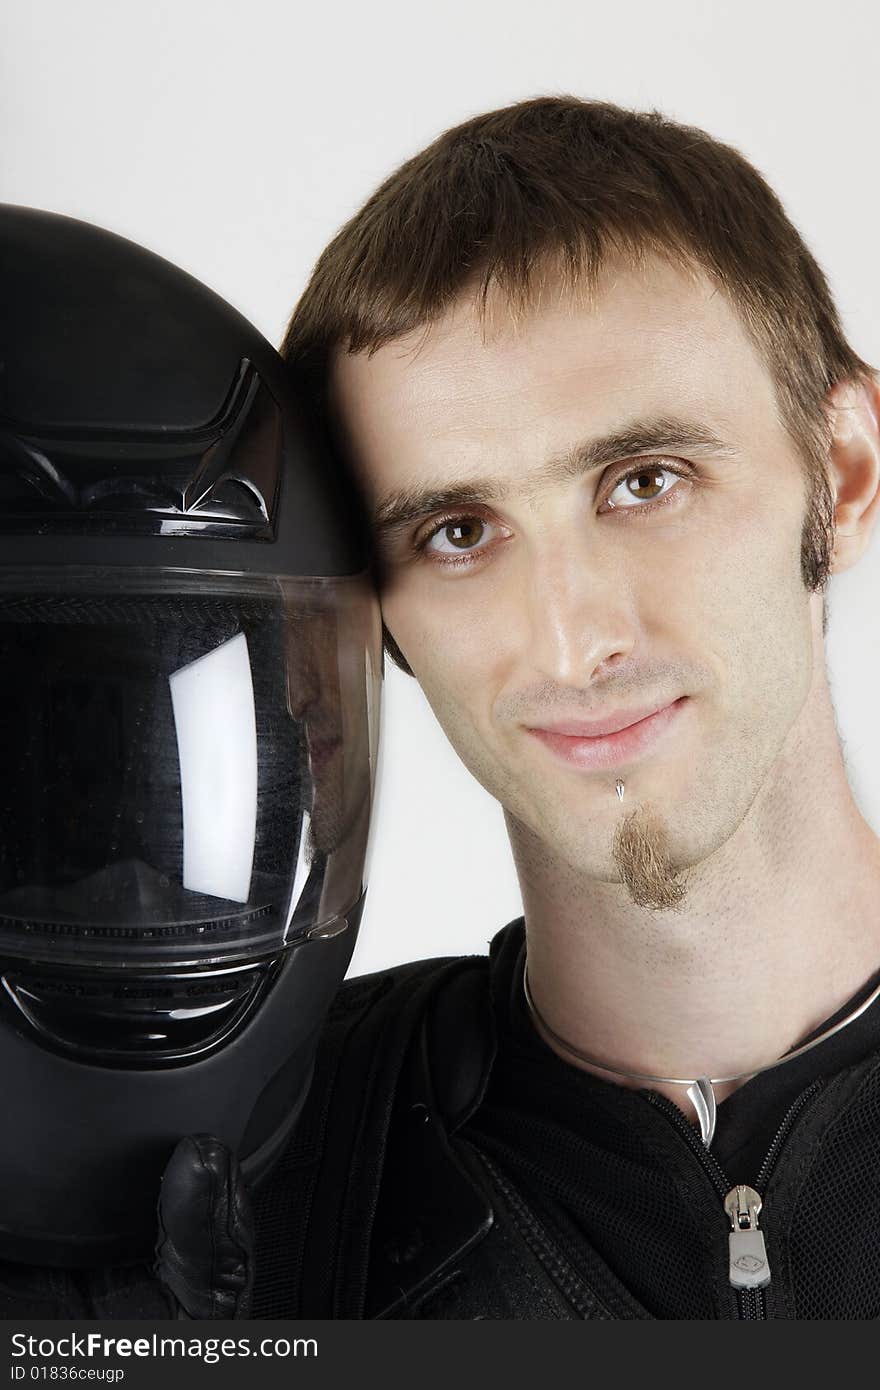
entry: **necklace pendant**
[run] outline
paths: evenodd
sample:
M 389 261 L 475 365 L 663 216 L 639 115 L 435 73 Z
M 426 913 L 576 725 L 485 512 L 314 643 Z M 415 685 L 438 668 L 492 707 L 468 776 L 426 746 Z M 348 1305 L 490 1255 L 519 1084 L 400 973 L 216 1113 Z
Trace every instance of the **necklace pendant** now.
M 624 793 L 624 783 L 619 779 L 617 779 L 615 786 L 616 791 L 619 799 L 622 801 Z
M 707 1077 L 701 1077 L 688 1086 L 687 1095 L 693 1106 L 699 1122 L 703 1144 L 708 1149 L 713 1141 L 716 1125 L 717 1111 L 715 1095 L 711 1080 Z

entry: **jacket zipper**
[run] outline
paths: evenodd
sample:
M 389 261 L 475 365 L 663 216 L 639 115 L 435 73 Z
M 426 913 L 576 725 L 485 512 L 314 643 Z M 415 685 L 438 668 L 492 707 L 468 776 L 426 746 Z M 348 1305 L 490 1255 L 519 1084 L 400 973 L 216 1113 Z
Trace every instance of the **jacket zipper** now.
M 783 1145 L 796 1119 L 825 1083 L 821 1079 L 814 1082 L 799 1095 L 789 1108 L 776 1132 L 758 1173 L 755 1189 L 743 1184 L 732 1184 L 711 1151 L 706 1148 L 697 1132 L 674 1102 L 656 1092 L 644 1092 L 646 1099 L 664 1114 L 683 1136 L 718 1192 L 727 1217 L 730 1257 L 728 1274 L 731 1284 L 736 1290 L 740 1318 L 748 1320 L 767 1318 L 764 1288 L 770 1283 L 771 1275 L 759 1219 L 762 1208 L 762 1194 L 770 1178 Z

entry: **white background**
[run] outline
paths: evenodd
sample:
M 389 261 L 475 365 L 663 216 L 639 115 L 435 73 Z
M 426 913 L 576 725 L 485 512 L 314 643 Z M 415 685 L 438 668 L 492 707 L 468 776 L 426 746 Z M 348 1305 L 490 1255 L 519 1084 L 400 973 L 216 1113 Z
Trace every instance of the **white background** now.
M 854 348 L 869 361 L 880 365 L 880 270 L 877 265 L 880 6 L 865 0 L 839 0 L 833 5 L 713 0 L 453 0 L 437 6 L 370 0 L 358 4 L 255 0 L 234 4 L 205 0 L 31 0 L 6 7 L 0 54 L 1 199 L 82 217 L 137 240 L 192 272 L 238 307 L 276 345 L 319 250 L 384 176 L 446 127 L 476 112 L 534 95 L 568 92 L 662 111 L 738 146 L 769 179 L 831 279 Z M 375 827 L 367 911 L 351 974 L 410 957 L 485 950 L 493 933 L 519 911 L 519 897 L 499 809 L 457 762 L 413 682 L 391 668 L 386 684 L 381 799 Z M 831 582 L 828 651 L 833 690 L 854 793 L 874 829 L 880 831 L 877 602 L 880 597 L 880 540 L 858 567 Z

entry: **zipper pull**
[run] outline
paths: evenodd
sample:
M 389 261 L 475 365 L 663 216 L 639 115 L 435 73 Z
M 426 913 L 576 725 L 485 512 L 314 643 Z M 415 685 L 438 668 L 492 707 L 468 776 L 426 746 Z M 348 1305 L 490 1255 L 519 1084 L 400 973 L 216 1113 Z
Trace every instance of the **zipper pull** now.
M 732 1287 L 756 1289 L 766 1287 L 770 1282 L 770 1273 L 763 1232 L 758 1228 L 758 1217 L 762 1207 L 762 1199 L 754 1189 L 745 1185 L 737 1185 L 729 1191 L 724 1200 L 724 1207 L 731 1221 L 732 1229 L 729 1235 L 729 1279 Z

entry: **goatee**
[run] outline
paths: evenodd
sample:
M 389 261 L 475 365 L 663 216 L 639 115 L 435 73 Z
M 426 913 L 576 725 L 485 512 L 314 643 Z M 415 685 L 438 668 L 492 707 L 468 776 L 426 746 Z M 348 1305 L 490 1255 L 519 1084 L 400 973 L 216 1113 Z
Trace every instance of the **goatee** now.
M 675 861 L 670 851 L 668 831 L 664 821 L 647 806 L 643 805 L 633 810 L 620 821 L 614 833 L 611 855 L 632 901 L 639 906 L 655 910 L 676 910 L 682 905 L 687 893 L 687 874 Z

